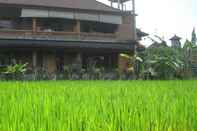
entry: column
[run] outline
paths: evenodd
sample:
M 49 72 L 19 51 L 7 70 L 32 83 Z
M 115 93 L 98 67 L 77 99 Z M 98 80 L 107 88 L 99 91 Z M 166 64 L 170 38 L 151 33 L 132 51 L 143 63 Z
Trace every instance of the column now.
M 37 19 L 36 18 L 32 18 L 32 31 L 35 32 L 37 31 Z
M 134 31 L 133 29 L 134 33 L 134 40 L 138 39 L 137 38 L 136 25 L 136 20 L 135 7 L 135 0 L 132 0 L 132 7 L 133 13 L 133 17 L 134 21 L 133 19 L 134 25 L 133 23 L 134 29 Z
M 81 53 L 77 53 L 76 58 L 76 65 L 77 63 L 80 69 L 82 66 L 82 54 Z
M 55 51 L 49 51 L 51 52 L 47 52 L 46 56 L 47 64 L 47 68 L 46 69 L 49 74 L 53 76 L 56 72 L 57 70 L 56 63 L 57 65 L 56 60 L 56 56 Z
M 37 51 L 34 50 L 32 54 L 32 61 L 33 71 L 35 74 L 34 78 L 35 77 L 34 79 L 36 79 L 37 71 Z
M 78 35 L 78 39 L 80 39 L 81 26 L 81 24 L 79 20 L 77 20 L 76 25 L 74 29 L 74 30 L 77 34 Z
M 76 25 L 74 31 L 78 33 L 82 32 L 81 31 L 81 24 L 79 20 L 77 20 Z

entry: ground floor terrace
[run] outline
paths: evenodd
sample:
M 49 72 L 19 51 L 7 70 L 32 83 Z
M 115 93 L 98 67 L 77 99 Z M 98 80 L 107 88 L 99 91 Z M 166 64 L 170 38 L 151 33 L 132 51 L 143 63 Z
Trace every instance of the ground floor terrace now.
M 118 69 L 123 71 L 126 70 L 128 63 L 124 59 L 119 56 L 121 52 L 105 50 L 93 49 L 83 49 L 61 48 L 23 48 L 19 47 L 21 48 L 6 48 L 0 49 L 0 67 L 5 67 L 9 65 L 19 64 L 23 64 L 27 63 L 27 70 L 26 74 L 28 78 L 26 79 L 34 79 L 32 75 L 36 75 L 40 76 L 45 74 L 48 79 L 54 79 L 59 75 L 65 75 L 66 73 L 70 73 L 70 71 L 78 76 L 74 77 L 76 77 L 77 80 L 81 73 L 91 72 L 96 73 L 97 71 L 98 75 L 101 72 L 109 73 L 117 71 Z
M 78 64 L 79 67 L 88 68 L 89 65 L 95 63 L 97 68 L 98 67 L 102 67 L 106 69 L 110 69 L 115 68 L 118 66 L 118 53 L 112 52 L 101 52 L 94 50 L 95 51 L 88 50 L 84 50 L 64 49 L 57 49 L 59 48 L 53 49 L 42 49 L 34 48 L 36 49 L 24 48 L 20 48 L 16 49 L 7 49 L 1 50 L 0 55 L 0 65 L 8 65 L 21 63 L 28 63 L 28 68 L 30 71 L 44 69 L 48 72 L 51 73 L 60 72 L 63 70 L 64 66 L 70 66 L 68 65 Z

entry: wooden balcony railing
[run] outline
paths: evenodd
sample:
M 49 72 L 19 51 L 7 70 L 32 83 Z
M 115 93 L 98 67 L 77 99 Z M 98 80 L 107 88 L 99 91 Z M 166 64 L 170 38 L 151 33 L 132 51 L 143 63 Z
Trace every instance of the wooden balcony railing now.
M 0 38 L 9 39 L 28 39 L 45 40 L 74 40 L 94 41 L 115 41 L 117 40 L 117 36 L 116 34 L 100 33 L 86 33 L 66 32 L 40 32 L 42 31 L 35 32 L 28 30 L 0 30 Z

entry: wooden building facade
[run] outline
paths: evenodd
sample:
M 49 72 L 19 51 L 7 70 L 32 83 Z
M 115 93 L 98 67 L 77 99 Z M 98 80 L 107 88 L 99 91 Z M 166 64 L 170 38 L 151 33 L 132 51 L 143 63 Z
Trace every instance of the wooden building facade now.
M 36 70 L 45 70 L 50 74 L 63 71 L 64 66 L 71 65 L 76 63 L 83 68 L 87 68 L 87 66 L 92 59 L 97 61 L 99 67 L 103 67 L 107 69 L 117 68 L 120 64 L 119 59 L 119 53 L 134 53 L 135 46 L 136 44 L 134 31 L 136 27 L 134 25 L 134 14 L 107 6 L 94 0 L 17 0 L 0 0 L 0 65 L 8 65 L 18 63 L 28 63 L 28 70 L 33 72 Z

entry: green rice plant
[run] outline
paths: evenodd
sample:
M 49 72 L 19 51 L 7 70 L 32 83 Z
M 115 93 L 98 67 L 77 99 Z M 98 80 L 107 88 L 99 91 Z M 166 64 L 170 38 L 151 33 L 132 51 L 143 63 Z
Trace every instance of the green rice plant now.
M 197 81 L 51 81 L 29 82 L 16 82 L 0 82 L 0 131 L 197 131 Z

